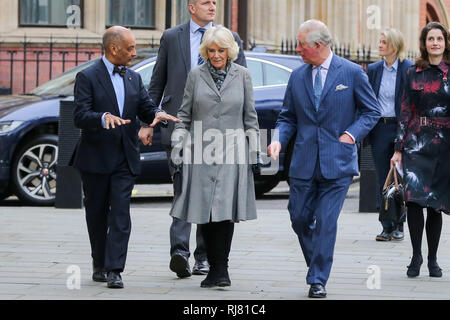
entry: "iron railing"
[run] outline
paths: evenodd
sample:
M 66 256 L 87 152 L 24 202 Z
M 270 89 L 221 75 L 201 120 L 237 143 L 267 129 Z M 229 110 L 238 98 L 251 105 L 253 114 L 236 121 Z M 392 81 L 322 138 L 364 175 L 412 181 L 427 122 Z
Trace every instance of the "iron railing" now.
M 86 44 L 79 40 L 78 36 L 75 37 L 73 42 L 69 44 L 58 42 L 52 36 L 46 43 L 32 44 L 25 35 L 23 41 L 13 48 L 0 42 L 0 65 L 2 68 L 0 83 L 0 94 L 17 93 L 26 93 L 43 83 L 68 70 L 85 62 L 104 54 L 104 50 L 101 43 L 94 43 Z M 156 47 L 159 43 L 153 37 L 148 45 L 152 48 Z M 30 79 L 30 75 L 34 78 L 32 82 Z
M 380 58 L 378 55 L 378 50 L 374 50 L 368 45 L 361 45 L 353 46 L 350 44 L 332 44 L 332 51 L 337 55 L 359 64 L 363 66 L 364 70 L 368 64 L 372 63 L 379 60 Z M 270 51 L 279 53 L 283 54 L 298 55 L 296 51 L 297 45 L 298 43 L 296 39 L 283 39 L 280 45 L 273 48 L 272 47 Z M 418 52 L 408 51 L 405 57 L 411 60 L 415 60 L 418 56 Z M 250 50 L 254 49 L 259 47 L 255 41 L 249 41 Z

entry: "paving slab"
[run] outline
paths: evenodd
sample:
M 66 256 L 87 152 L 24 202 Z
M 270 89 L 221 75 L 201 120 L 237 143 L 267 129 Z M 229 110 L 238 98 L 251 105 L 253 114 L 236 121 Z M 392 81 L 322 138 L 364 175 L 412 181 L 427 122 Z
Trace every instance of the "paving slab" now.
M 230 256 L 230 274 L 233 286 L 225 289 L 209 289 L 199 288 L 204 276 L 193 276 L 187 279 L 178 279 L 169 269 L 169 229 L 172 219 L 168 216 L 171 195 L 170 186 L 155 188 L 138 187 L 137 194 L 142 197 L 157 193 L 169 199 L 159 201 L 153 206 L 151 198 L 146 206 L 145 201 L 132 207 L 132 227 L 126 268 L 123 274 L 124 290 L 111 290 L 103 283 L 94 283 L 91 279 L 90 248 L 83 209 L 56 209 L 52 207 L 24 207 L 17 205 L 0 206 L 0 300 L 199 300 L 307 300 L 306 265 L 296 236 L 292 230 L 287 207 L 288 185 L 282 185 L 273 192 L 276 203 L 268 209 L 269 199 L 258 200 L 258 220 L 237 223 Z M 438 256 L 444 275 L 441 279 L 429 278 L 425 262 L 418 278 L 408 279 L 405 272 L 411 256 L 411 247 L 407 227 L 404 241 L 381 243 L 374 240 L 375 236 L 380 230 L 377 213 L 358 213 L 358 183 L 351 187 L 339 219 L 339 225 L 333 267 L 327 288 L 329 300 L 419 300 L 450 299 L 450 217 L 443 216 L 443 229 Z M 67 285 L 69 278 L 77 276 L 73 268 L 79 268 L 79 289 Z M 374 288 L 373 273 L 374 267 L 378 272 L 379 286 Z M 191 237 L 191 247 L 195 248 L 194 237 Z M 426 241 L 425 236 L 423 247 L 426 255 Z

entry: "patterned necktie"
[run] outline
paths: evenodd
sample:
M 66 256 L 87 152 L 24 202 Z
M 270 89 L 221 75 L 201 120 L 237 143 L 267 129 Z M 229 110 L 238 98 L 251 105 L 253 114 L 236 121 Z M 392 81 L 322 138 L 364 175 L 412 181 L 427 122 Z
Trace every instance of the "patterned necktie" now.
M 321 71 L 322 67 L 320 65 L 317 69 L 317 72 L 315 77 L 314 86 L 314 102 L 316 111 L 318 111 L 319 107 L 319 104 L 322 93 L 322 78 Z
M 196 30 L 201 33 L 201 37 L 200 44 L 201 45 L 203 38 L 204 34 L 206 30 L 206 29 L 202 27 Z M 202 58 L 199 53 L 198 58 L 198 65 L 202 65 L 204 62 L 203 58 Z
M 123 78 L 125 75 L 126 71 L 126 67 L 122 67 L 114 66 L 113 75 L 116 73 L 117 73 Z

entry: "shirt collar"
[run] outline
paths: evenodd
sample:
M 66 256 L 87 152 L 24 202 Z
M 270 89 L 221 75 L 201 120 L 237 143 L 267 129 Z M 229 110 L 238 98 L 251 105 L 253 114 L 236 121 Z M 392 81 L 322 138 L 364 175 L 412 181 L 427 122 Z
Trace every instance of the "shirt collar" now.
M 114 68 L 114 64 L 113 64 L 107 59 L 105 55 L 103 55 L 102 59 L 107 69 L 109 74 L 112 75 L 113 73 Z
M 333 52 L 330 52 L 329 56 L 328 57 L 320 66 L 321 68 L 322 66 L 322 69 L 328 70 L 330 67 L 332 60 L 333 56 Z M 318 67 L 319 66 L 314 66 L 313 69 L 317 69 Z
M 392 66 L 390 67 L 388 67 L 386 62 L 385 59 L 383 64 L 384 68 L 388 70 L 388 71 L 395 70 L 395 71 L 398 70 L 398 65 L 399 61 L 397 58 L 396 60 Z
M 190 22 L 190 32 L 192 33 L 194 33 L 200 28 L 202 27 L 197 24 L 191 19 Z M 209 23 L 202 28 L 205 28 L 207 30 L 209 28 L 213 25 L 213 22 L 211 22 Z

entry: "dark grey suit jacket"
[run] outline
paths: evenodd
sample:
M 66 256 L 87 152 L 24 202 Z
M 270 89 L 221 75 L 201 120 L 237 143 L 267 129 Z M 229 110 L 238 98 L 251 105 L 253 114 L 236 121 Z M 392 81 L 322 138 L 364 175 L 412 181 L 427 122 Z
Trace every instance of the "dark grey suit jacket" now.
M 187 77 L 191 67 L 190 40 L 190 23 L 179 25 L 164 31 L 160 41 L 160 47 L 158 53 L 157 60 L 153 71 L 149 90 L 149 94 L 152 100 L 158 105 L 161 103 L 162 109 L 169 114 L 176 116 L 178 110 L 181 106 Z M 162 144 L 168 148 L 171 144 L 171 135 L 174 127 L 174 123 L 170 122 L 166 128 L 161 128 L 162 140 Z M 234 37 L 240 48 L 238 57 L 235 63 L 246 67 L 246 62 L 242 46 L 242 42 L 237 33 L 233 32 Z

